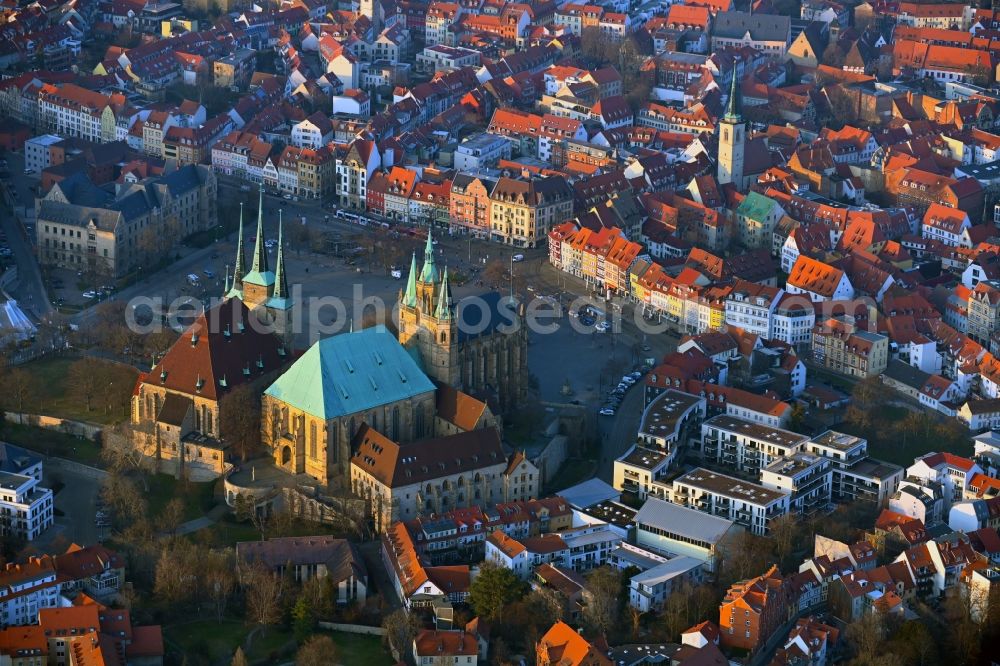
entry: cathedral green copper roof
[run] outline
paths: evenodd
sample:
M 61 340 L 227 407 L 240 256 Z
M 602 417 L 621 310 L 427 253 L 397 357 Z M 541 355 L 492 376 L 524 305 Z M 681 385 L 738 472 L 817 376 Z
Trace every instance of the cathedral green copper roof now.
M 361 412 L 382 405 L 411 398 L 436 389 L 433 384 L 420 368 L 414 358 L 383 325 L 343 334 L 319 340 L 272 384 L 264 393 L 323 420 Z

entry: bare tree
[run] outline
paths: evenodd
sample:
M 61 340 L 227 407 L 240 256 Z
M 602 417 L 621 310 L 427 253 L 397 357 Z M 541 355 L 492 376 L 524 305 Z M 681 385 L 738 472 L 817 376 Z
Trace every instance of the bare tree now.
M 106 366 L 103 362 L 91 357 L 85 357 L 71 364 L 68 371 L 67 378 L 68 386 L 74 397 L 85 404 L 88 412 L 93 408 L 93 400 L 99 391 L 105 387 L 109 380 Z
M 675 590 L 665 599 L 662 614 L 664 627 L 667 633 L 668 640 L 674 640 L 690 625 L 688 621 L 688 608 L 684 586 L 680 586 L 677 590 Z
M 405 609 L 400 608 L 385 617 L 381 626 L 386 629 L 385 640 L 395 659 L 402 659 L 411 649 L 413 640 L 416 635 L 419 624 L 417 618 Z
M 220 415 L 219 431 L 224 439 L 231 444 L 243 463 L 260 447 L 261 424 L 259 395 L 246 383 L 235 388 L 224 396 L 220 402 L 219 411 Z
M 133 482 L 121 474 L 111 473 L 105 480 L 101 492 L 103 499 L 112 509 L 115 515 L 123 526 L 128 526 L 145 517 L 147 512 L 147 506 L 145 498 L 141 495 Z
M 105 429 L 102 442 L 101 456 L 110 471 L 114 473 L 126 474 L 135 473 L 143 484 L 143 489 L 149 492 L 147 475 L 153 471 L 153 462 L 151 458 L 143 453 L 137 441 L 139 435 L 131 425 L 119 425 L 112 428 Z
M 256 498 L 252 495 L 240 493 L 235 498 L 233 504 L 237 520 L 242 521 L 249 521 L 253 526 L 261 535 L 263 541 L 266 524 L 266 517 L 264 513 L 258 509 Z
M 184 519 L 185 508 L 184 501 L 179 497 L 173 497 L 166 504 L 157 519 L 161 530 L 175 536 L 177 531 Z
M 200 569 L 201 554 L 195 545 L 182 539 L 171 541 L 165 541 L 161 549 L 155 572 L 154 593 L 158 600 L 173 607 L 190 601 L 199 587 L 196 574 Z
M 234 571 L 235 565 L 229 552 L 213 552 L 208 554 L 203 563 L 203 584 L 216 610 L 216 617 L 221 621 L 225 614 L 226 608 L 234 590 L 236 581 Z
M 277 623 L 281 616 L 281 601 L 284 584 L 284 579 L 274 573 L 262 564 L 255 563 L 242 566 L 240 577 L 244 593 L 246 616 L 247 622 L 260 626 L 266 631 L 266 628 Z
M 34 374 L 21 368 L 14 368 L 7 373 L 4 379 L 4 406 L 15 408 L 22 416 L 27 406 L 34 403 L 39 393 L 39 384 Z M 20 419 L 18 423 L 24 423 Z
M 615 625 L 620 616 L 621 575 L 609 567 L 605 566 L 593 570 L 587 577 L 587 602 L 584 612 L 586 618 L 591 625 L 603 634 L 607 634 Z
M 315 635 L 308 638 L 296 654 L 295 661 L 295 666 L 326 666 L 330 664 L 337 663 L 337 650 L 336 645 L 330 637 L 325 635 Z

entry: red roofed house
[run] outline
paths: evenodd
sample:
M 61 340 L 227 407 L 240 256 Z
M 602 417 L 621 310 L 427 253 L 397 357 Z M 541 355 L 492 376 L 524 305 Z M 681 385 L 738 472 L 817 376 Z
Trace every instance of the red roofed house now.
M 927 239 L 936 240 L 948 246 L 957 247 L 961 245 L 963 233 L 972 226 L 968 214 L 960 210 L 937 203 L 931 203 L 924 215 L 921 227 L 921 236 Z
M 786 283 L 785 289 L 788 293 L 809 295 L 810 300 L 815 302 L 835 300 L 848 300 L 854 297 L 854 290 L 845 272 L 818 260 L 800 254 L 793 266 Z
M 742 649 L 752 653 L 764 645 L 788 618 L 789 607 L 784 579 L 774 564 L 766 573 L 756 578 L 736 583 L 730 587 L 719 608 L 720 643 L 725 647 Z
M 549 629 L 536 645 L 536 666 L 612 666 L 612 662 L 601 649 L 587 641 L 581 634 L 572 627 L 562 621 L 558 621 Z
M 423 666 L 448 666 L 469 665 L 474 666 L 478 664 L 479 647 L 477 638 L 473 633 L 463 630 L 436 630 L 424 629 L 413 640 L 413 656 L 416 664 Z

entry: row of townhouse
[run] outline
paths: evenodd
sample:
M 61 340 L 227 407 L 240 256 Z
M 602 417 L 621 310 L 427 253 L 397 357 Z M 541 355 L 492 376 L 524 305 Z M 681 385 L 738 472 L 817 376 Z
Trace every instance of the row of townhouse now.
M 368 209 L 392 219 L 421 223 L 447 224 L 452 232 L 467 234 L 521 247 L 533 247 L 544 241 L 550 230 L 573 216 L 574 206 L 573 192 L 565 178 L 559 175 L 530 178 L 472 176 L 461 173 L 446 181 L 437 184 L 420 182 L 414 173 L 395 166 L 391 171 L 377 173 L 368 184 Z
M 686 269 L 675 276 L 668 274 L 663 267 L 642 253 L 642 246 L 627 239 L 617 227 L 603 227 L 597 232 L 570 221 L 554 228 L 549 234 L 549 261 L 556 268 L 582 278 L 595 287 L 606 290 L 609 295 L 623 296 L 640 305 L 645 314 L 669 321 L 684 333 L 695 334 L 736 326 L 765 339 L 775 339 L 796 347 L 807 346 L 812 342 L 816 316 L 810 298 L 777 288 L 737 279 L 731 284 L 717 285 L 696 270 Z
M 630 269 L 642 251 L 642 246 L 627 239 L 618 227 L 602 227 L 597 232 L 587 227 L 580 227 L 574 222 L 564 222 L 549 233 L 549 245 L 550 259 L 557 268 L 583 279 L 588 284 L 609 294 L 628 294 L 630 290 Z

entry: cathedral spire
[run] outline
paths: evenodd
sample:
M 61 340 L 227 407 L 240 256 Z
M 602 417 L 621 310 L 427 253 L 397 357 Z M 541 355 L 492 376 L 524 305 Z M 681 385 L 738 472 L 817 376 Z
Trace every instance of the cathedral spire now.
M 276 298 L 288 298 L 287 287 L 284 273 L 283 256 L 283 232 L 282 211 L 279 209 L 279 225 L 277 247 L 277 253 L 274 288 L 273 295 Z
M 430 228 L 428 234 L 424 252 L 424 262 L 422 271 L 420 277 L 421 282 L 433 284 L 437 282 L 439 277 L 438 271 L 434 259 L 434 250 L 432 237 Z
M 268 264 L 264 238 L 263 237 L 263 199 L 264 189 L 262 184 L 259 190 L 259 203 L 256 236 L 251 272 L 264 273 L 268 271 Z
M 735 66 L 732 75 L 731 89 L 724 118 L 724 120 L 731 122 L 742 122 L 740 93 L 738 83 L 737 72 Z
M 408 307 L 416 307 L 417 301 L 416 286 L 417 264 L 416 256 L 414 251 L 411 260 L 411 265 L 407 281 L 406 288 L 403 299 L 403 304 Z
M 450 289 L 448 279 L 448 272 L 447 267 L 445 267 L 437 306 L 434 317 L 439 320 L 450 320 L 452 317 L 452 302 Z
M 244 224 L 243 209 L 244 207 L 243 202 L 240 202 L 240 213 L 238 233 L 238 239 L 233 277 L 233 286 L 242 281 L 243 276 L 246 270 L 244 244 L 243 228 Z

